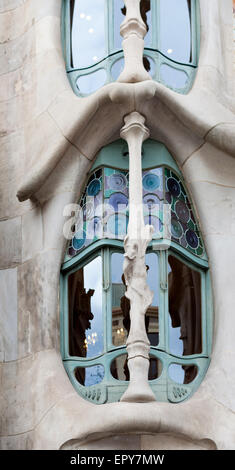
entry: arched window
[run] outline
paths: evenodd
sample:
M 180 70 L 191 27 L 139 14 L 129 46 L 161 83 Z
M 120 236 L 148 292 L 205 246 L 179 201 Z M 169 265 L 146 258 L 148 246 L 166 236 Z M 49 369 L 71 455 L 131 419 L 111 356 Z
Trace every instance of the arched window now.
M 61 273 L 61 304 L 62 352 L 65 369 L 78 393 L 86 399 L 99 404 L 120 400 L 127 387 L 129 378 L 125 345 L 130 326 L 129 312 L 130 308 L 129 300 L 125 297 L 126 288 L 123 273 L 123 240 L 126 234 L 128 221 L 128 146 L 121 140 L 104 148 L 100 151 L 92 168 L 79 203 L 80 208 L 67 250 Z M 150 223 L 154 228 L 153 241 L 149 244 L 146 256 L 146 267 L 149 285 L 154 294 L 152 304 L 146 312 L 145 323 L 147 334 L 151 345 L 150 354 L 149 381 L 158 401 L 180 402 L 191 396 L 203 379 L 209 364 L 211 341 L 211 296 L 207 257 L 193 208 L 177 165 L 163 144 L 148 139 L 143 145 L 143 207 L 146 224 Z
M 81 96 L 89 95 L 107 83 L 117 80 L 123 68 L 124 62 L 122 46 L 122 38 L 120 34 L 120 26 L 126 16 L 126 10 L 123 0 L 63 0 L 62 31 L 66 68 L 71 84 L 75 93 Z M 199 44 L 199 9 L 197 0 L 146 0 L 141 0 L 140 5 L 141 16 L 146 25 L 147 29 L 143 62 L 146 69 L 154 80 L 162 82 L 167 86 L 181 93 L 187 93 L 193 82 L 197 65 Z

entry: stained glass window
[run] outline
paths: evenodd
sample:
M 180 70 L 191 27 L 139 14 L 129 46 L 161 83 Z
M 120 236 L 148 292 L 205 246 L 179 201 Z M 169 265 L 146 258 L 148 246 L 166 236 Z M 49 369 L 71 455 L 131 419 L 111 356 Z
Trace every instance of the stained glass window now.
M 83 216 L 76 228 L 76 232 L 68 248 L 68 256 L 73 257 L 86 247 L 99 239 L 108 238 L 123 240 L 127 232 L 129 214 L 128 209 L 129 184 L 128 179 L 128 171 L 104 167 L 98 169 L 91 174 L 84 192 L 80 201 L 80 205 Z M 193 208 L 181 177 L 169 168 L 157 167 L 143 171 L 142 181 L 143 185 L 143 206 L 145 223 L 154 226 L 153 239 L 163 238 L 164 233 L 170 232 L 170 237 L 172 241 L 180 245 L 194 254 L 200 257 L 204 255 L 205 251 L 198 225 L 196 221 Z M 169 204 L 171 211 L 171 224 L 164 229 L 164 207 Z
M 62 329 L 62 350 L 65 368 L 78 393 L 91 402 L 99 404 L 119 400 L 128 385 L 129 377 L 126 344 L 130 328 L 130 301 L 125 294 L 127 288 L 123 271 L 124 254 L 123 241 L 127 232 L 129 217 L 129 183 L 128 154 L 124 143 L 119 141 L 101 150 L 91 171 L 79 202 L 80 206 L 78 221 L 73 225 L 74 233 L 68 245 L 62 269 L 62 283 L 63 289 L 61 299 Z M 162 144 L 147 140 L 143 145 L 143 208 L 145 223 L 154 226 L 153 238 L 148 247 L 145 259 L 148 285 L 153 293 L 153 299 L 145 315 L 145 326 L 150 345 L 149 379 L 157 400 L 176 403 L 189 398 L 200 383 L 209 365 L 211 308 L 208 262 L 198 220 L 181 174 L 170 154 Z

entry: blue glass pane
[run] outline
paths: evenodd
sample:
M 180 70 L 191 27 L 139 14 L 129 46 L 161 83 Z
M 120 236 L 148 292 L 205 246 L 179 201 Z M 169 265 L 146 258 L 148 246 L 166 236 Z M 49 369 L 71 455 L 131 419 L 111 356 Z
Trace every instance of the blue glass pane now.
M 168 373 L 170 378 L 177 383 L 182 384 L 184 383 L 184 371 L 181 365 L 177 364 L 171 364 L 168 369 Z
M 117 80 L 124 68 L 124 59 L 122 58 L 120 59 L 118 59 L 113 65 L 111 69 L 111 73 L 113 80 Z
M 105 84 L 107 76 L 105 69 L 101 69 L 94 71 L 91 73 L 78 77 L 76 84 L 78 91 L 82 94 L 89 94 L 94 92 L 100 88 Z
M 166 64 L 162 64 L 160 68 L 160 72 L 161 80 L 167 85 L 173 88 L 178 89 L 183 89 L 186 85 L 188 78 L 187 74 L 183 71 L 175 68 Z
M 198 371 L 197 366 L 193 365 L 194 364 L 189 364 L 186 366 L 182 366 L 179 364 L 175 364 L 175 363 L 170 365 L 168 369 L 168 373 L 170 378 L 177 383 L 181 384 L 190 383 L 195 379 Z
M 201 311 L 201 274 L 194 270 L 174 256 L 170 255 L 168 258 L 168 290 L 169 300 L 168 304 L 169 312 L 169 345 L 171 353 L 178 356 L 186 356 L 202 353 Z
M 141 0 L 140 5 L 140 10 L 142 18 L 146 26 L 147 30 L 147 32 L 144 39 L 145 41 L 145 46 L 147 46 L 147 47 L 152 45 L 152 20 L 151 1 L 149 0 Z
M 75 376 L 79 383 L 84 386 L 92 386 L 98 384 L 103 381 L 105 371 L 103 366 L 99 364 L 94 366 L 83 368 L 85 367 L 79 367 L 75 369 Z
M 69 295 L 68 302 L 69 305 L 70 355 L 86 358 L 95 357 L 103 352 L 103 324 L 102 301 L 102 260 L 100 256 L 70 275 L 68 279 L 68 291 Z
M 169 57 L 177 61 L 187 63 L 191 62 L 191 10 L 191 0 L 159 0 L 160 14 L 160 50 Z
M 153 294 L 153 298 L 151 306 L 147 310 L 145 317 L 145 322 L 147 335 L 151 345 L 153 346 L 157 346 L 159 342 L 159 272 L 158 255 L 154 253 L 148 253 L 145 258 L 147 273 L 147 282 L 149 287 Z
M 73 13 L 72 17 L 71 36 L 72 64 L 74 68 L 84 68 L 93 65 L 105 57 L 106 53 L 105 40 L 105 0 L 75 0 Z
M 129 332 L 130 322 L 129 314 L 130 306 L 130 302 L 125 296 L 126 289 L 124 276 L 123 271 L 124 256 L 120 253 L 113 253 L 111 257 L 111 269 L 112 291 L 112 343 L 116 346 L 120 346 L 126 343 L 126 340 Z
M 126 9 L 125 8 L 124 1 L 122 0 L 114 0 L 113 5 L 114 3 L 114 29 L 113 27 L 114 35 L 114 50 L 118 50 L 122 49 L 122 43 L 123 39 L 121 35 L 120 34 L 120 26 L 123 21 L 125 18 Z

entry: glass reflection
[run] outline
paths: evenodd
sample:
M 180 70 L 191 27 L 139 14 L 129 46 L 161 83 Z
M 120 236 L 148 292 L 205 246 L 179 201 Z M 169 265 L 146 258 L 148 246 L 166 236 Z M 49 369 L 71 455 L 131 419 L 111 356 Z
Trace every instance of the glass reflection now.
M 177 88 L 180 89 L 185 87 L 187 82 L 188 78 L 187 74 L 183 71 L 170 66 L 166 64 L 162 64 L 160 68 L 161 80 L 167 85 L 173 88 Z
M 69 321 L 69 350 L 71 356 L 87 357 L 88 358 L 97 356 L 103 352 L 103 329 L 102 306 L 102 262 L 101 257 L 98 257 L 85 266 L 69 276 L 68 281 Z
M 143 58 L 143 62 L 144 68 L 145 68 L 148 73 L 149 71 L 150 76 L 153 77 L 154 77 L 156 70 L 156 68 L 154 60 L 148 56 L 144 56 Z
M 111 259 L 111 269 L 112 291 L 112 342 L 115 346 L 119 346 L 125 344 L 129 332 L 130 326 L 130 319 L 129 315 L 130 307 L 130 301 L 125 296 L 126 287 L 123 272 L 123 260 L 124 262 L 123 254 L 119 253 L 113 253 Z
M 107 76 L 105 69 L 99 69 L 89 74 L 83 75 L 78 78 L 76 82 L 76 85 L 80 93 L 85 94 L 93 93 L 94 92 L 105 84 Z
M 115 379 L 123 381 L 128 381 L 129 379 L 129 372 L 127 362 L 127 354 L 124 354 L 117 357 L 112 361 L 110 369 L 112 375 Z
M 124 68 L 124 59 L 122 58 L 120 59 L 118 59 L 113 65 L 111 69 L 111 74 L 113 79 L 116 80 L 117 80 Z
M 159 281 L 159 277 L 158 258 L 157 254 L 153 253 L 148 253 L 146 256 L 147 278 L 147 282 L 150 289 L 154 293 L 152 304 L 148 309 L 146 313 L 146 317 L 145 321 L 147 334 L 151 345 L 153 346 L 157 346 L 159 342 Z
M 130 330 L 130 301 L 125 295 L 126 288 L 125 279 L 123 273 L 123 254 L 117 253 L 113 253 L 111 259 L 112 285 L 112 343 L 116 346 L 120 346 L 125 344 Z M 146 330 L 151 346 L 157 346 L 159 341 L 159 325 L 158 321 L 159 299 L 159 287 L 158 255 L 154 253 L 150 253 L 146 255 L 146 268 L 148 273 L 147 280 L 149 286 L 154 295 L 152 304 L 148 309 L 145 316 L 145 322 Z
M 89 367 L 79 367 L 75 369 L 75 376 L 77 380 L 81 385 L 86 386 L 92 386 L 98 384 L 103 381 L 104 375 L 104 368 L 101 364 Z
M 141 0 L 140 5 L 140 10 L 141 16 L 146 26 L 147 30 L 147 32 L 144 39 L 145 41 L 145 46 L 150 46 L 152 41 L 152 25 L 151 6 L 151 1 L 149 0 Z
M 171 364 L 168 369 L 168 373 L 170 378 L 174 381 L 180 384 L 186 384 L 192 382 L 196 376 L 198 371 L 197 366 L 190 364 L 186 366 L 183 366 L 179 364 Z M 189 373 L 191 374 L 188 374 L 188 370 L 192 371 L 193 369 L 194 373 L 195 374 Z
M 114 49 L 118 50 L 122 49 L 122 43 L 123 39 L 121 35 L 120 34 L 120 26 L 124 19 L 126 14 L 126 8 L 123 0 L 114 0 Z
M 92 65 L 98 62 L 104 58 L 106 53 L 105 38 L 105 0 L 70 0 L 71 24 L 71 66 L 75 68 L 84 68 Z
M 168 274 L 169 296 L 169 341 L 170 351 L 172 354 L 185 356 L 202 353 L 201 321 L 201 277 L 200 273 L 194 270 L 170 254 L 168 258 Z M 196 373 L 195 366 L 189 366 L 184 368 L 185 374 L 184 383 L 189 383 L 194 378 Z
M 191 0 L 159 0 L 160 14 L 160 50 L 169 57 L 177 61 L 189 63 L 192 59 L 191 22 Z
M 113 377 L 118 380 L 125 381 L 129 381 L 130 377 L 129 376 L 128 362 L 127 358 L 127 354 L 124 354 L 117 357 L 112 361 L 110 370 Z M 161 375 L 162 371 L 162 364 L 160 360 L 155 357 L 151 356 L 150 357 L 149 365 L 148 380 L 155 380 Z
M 148 376 L 148 380 L 154 380 L 161 376 L 162 370 L 162 363 L 160 360 L 153 356 L 150 356 L 150 362 Z

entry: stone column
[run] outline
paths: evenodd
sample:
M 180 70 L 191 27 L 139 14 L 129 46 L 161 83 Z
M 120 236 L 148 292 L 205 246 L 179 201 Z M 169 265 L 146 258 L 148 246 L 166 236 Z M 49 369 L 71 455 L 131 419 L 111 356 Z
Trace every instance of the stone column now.
M 125 61 L 124 69 L 118 79 L 119 82 L 125 82 L 132 83 L 152 79 L 145 69 L 143 63 L 144 37 L 146 34 L 146 27 L 140 13 L 140 0 L 125 0 L 126 12 L 126 17 L 120 28 L 120 33 L 124 39 L 122 44 L 124 53 Z
M 144 224 L 142 196 L 142 142 L 149 137 L 149 130 L 144 126 L 145 118 L 137 112 L 132 112 L 124 118 L 125 124 L 121 131 L 121 137 L 127 141 L 129 149 L 129 218 L 128 231 L 124 241 L 124 264 L 123 268 L 127 289 L 126 296 L 130 301 L 130 321 L 131 323 L 129 335 L 127 341 L 128 363 L 130 378 L 130 382 L 128 388 L 122 397 L 120 401 L 135 402 L 141 402 L 156 401 L 148 381 L 149 359 L 150 344 L 147 335 L 145 325 L 145 313 L 152 302 L 153 294 L 148 287 L 146 279 L 147 275 L 145 260 L 145 256 L 147 247 L 152 238 L 153 227 Z

